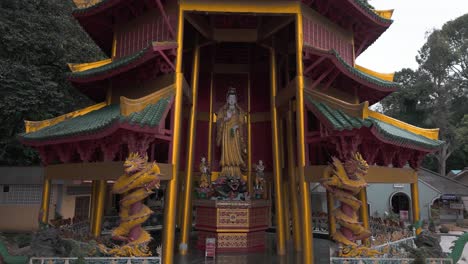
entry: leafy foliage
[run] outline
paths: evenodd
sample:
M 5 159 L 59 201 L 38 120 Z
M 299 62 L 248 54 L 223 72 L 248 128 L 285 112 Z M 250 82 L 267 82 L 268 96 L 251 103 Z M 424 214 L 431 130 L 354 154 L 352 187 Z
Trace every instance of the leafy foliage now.
M 73 6 L 72 0 L 1 0 L 0 5 L 0 119 L 2 125 L 0 129 L 0 165 L 24 165 L 37 164 L 39 159 L 35 151 L 22 145 L 17 139 L 16 135 L 24 131 L 24 120 L 43 120 L 57 116 L 91 104 L 90 100 L 75 90 L 65 79 L 65 74 L 68 70 L 66 62 L 83 62 L 92 61 L 102 58 L 102 53 L 82 30 L 76 21 L 70 16 Z
M 385 113 L 402 120 L 424 128 L 436 127 L 440 128 L 440 138 L 447 142 L 438 153 L 425 161 L 425 165 L 433 168 L 438 165 L 439 172 L 444 176 L 448 169 L 458 169 L 468 166 L 468 151 L 462 146 L 466 143 L 466 131 L 468 125 L 462 120 L 468 112 L 468 62 L 468 13 L 452 21 L 447 22 L 441 29 L 435 30 L 429 35 L 426 42 L 420 50 L 416 59 L 419 65 L 418 70 L 403 69 L 395 74 L 395 81 L 402 83 L 402 88 L 397 92 L 382 101 L 382 107 Z
M 457 129 L 456 130 L 457 141 L 460 143 L 460 147 L 463 152 L 468 153 L 468 114 L 465 114 Z

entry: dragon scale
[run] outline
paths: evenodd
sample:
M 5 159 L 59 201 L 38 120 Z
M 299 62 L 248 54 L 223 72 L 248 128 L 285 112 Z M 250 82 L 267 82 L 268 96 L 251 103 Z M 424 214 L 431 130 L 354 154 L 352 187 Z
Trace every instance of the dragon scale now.
M 152 193 L 154 189 L 160 188 L 160 170 L 156 163 L 148 163 L 148 156 L 143 157 L 136 153 L 131 153 L 124 163 L 124 168 L 125 174 L 118 178 L 112 189 L 113 193 L 121 194 L 124 196 L 120 202 L 120 210 L 119 215 L 121 220 L 119 226 L 112 231 L 112 238 L 126 243 L 125 245 L 116 247 L 112 249 L 102 248 L 105 253 L 121 257 L 139 257 L 148 256 L 152 255 L 147 246 L 151 239 L 150 235 L 147 231 L 143 230 L 141 226 L 150 216 L 154 212 L 141 202 Z
M 339 207 L 330 212 L 335 219 L 340 228 L 336 230 L 331 230 L 333 239 L 347 248 L 347 249 L 340 253 L 348 255 L 352 252 L 360 252 L 359 255 L 374 255 L 376 252 L 364 247 L 359 247 L 356 241 L 368 238 L 372 234 L 359 221 L 358 213 L 362 203 L 355 196 L 359 193 L 361 189 L 367 186 L 364 177 L 367 173 L 369 166 L 359 153 L 355 153 L 343 163 L 338 159 L 333 157 L 332 171 L 321 184 L 331 193 L 335 200 L 341 202 Z M 347 253 L 343 252 L 348 251 Z

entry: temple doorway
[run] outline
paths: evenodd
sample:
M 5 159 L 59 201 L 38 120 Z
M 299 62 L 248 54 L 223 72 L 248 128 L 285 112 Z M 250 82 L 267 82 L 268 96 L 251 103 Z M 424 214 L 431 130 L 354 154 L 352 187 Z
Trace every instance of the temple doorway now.
M 408 195 L 402 192 L 398 192 L 393 195 L 392 194 L 391 201 L 390 200 L 392 212 L 396 214 L 401 215 L 402 211 L 404 215 L 404 213 L 408 213 L 410 209 L 410 199 Z
M 75 198 L 75 208 L 74 219 L 84 220 L 88 219 L 89 215 L 90 203 L 90 196 L 79 196 Z

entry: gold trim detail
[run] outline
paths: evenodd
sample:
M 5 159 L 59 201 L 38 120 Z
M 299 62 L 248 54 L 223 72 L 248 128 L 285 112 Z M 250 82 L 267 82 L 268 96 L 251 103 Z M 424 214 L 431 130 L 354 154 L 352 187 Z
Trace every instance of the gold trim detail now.
M 217 226 L 229 227 L 233 227 L 233 228 L 237 227 L 239 228 L 244 227 L 244 228 L 249 226 L 249 220 L 250 218 L 249 213 L 249 209 L 245 208 L 246 209 L 232 208 L 227 209 L 223 208 L 217 208 Z
M 355 64 L 355 69 L 356 69 L 367 74 L 385 81 L 393 82 L 394 80 L 394 73 L 380 73 L 369 69 L 359 65 Z
M 425 137 L 430 139 L 437 140 L 438 140 L 439 136 L 439 130 L 438 128 L 434 129 L 426 129 L 418 127 L 412 125 L 393 118 L 377 112 L 367 109 L 368 115 L 367 113 L 368 116 L 379 120 L 384 122 L 395 126 L 405 130 Z
M 162 98 L 166 97 L 174 93 L 174 84 L 166 87 L 146 96 L 136 99 L 130 99 L 121 95 L 120 100 L 120 110 L 122 115 L 127 116 L 133 113 L 138 112 L 146 108 L 149 104 L 153 104 L 157 102 Z
M 391 19 L 394 11 L 395 10 L 392 9 L 388 10 L 374 10 L 375 13 L 381 17 L 387 19 Z
M 439 129 L 426 129 L 418 127 L 412 125 L 382 114 L 369 109 L 369 106 L 367 101 L 360 104 L 351 104 L 333 97 L 327 95 L 314 90 L 305 89 L 305 93 L 312 97 L 314 99 L 328 104 L 333 108 L 337 108 L 350 115 L 359 118 L 364 119 L 370 117 L 374 118 L 397 127 L 415 134 L 423 136 L 430 139 L 437 140 L 439 136 Z
M 31 121 L 25 120 L 25 127 L 26 133 L 29 133 L 37 131 L 46 127 L 54 125 L 64 121 L 70 119 L 87 114 L 90 112 L 100 109 L 106 106 L 106 102 L 102 102 L 102 103 L 97 104 L 78 110 L 50 119 L 39 121 Z
M 81 72 L 96 68 L 101 67 L 108 64 L 112 63 L 112 59 L 110 58 L 108 59 L 106 59 L 94 62 L 84 63 L 69 63 L 67 64 L 69 68 L 72 72 Z
M 215 3 L 211 1 L 201 0 L 186 0 L 180 2 L 180 8 L 185 11 L 194 11 L 215 12 L 242 13 L 260 13 L 283 14 L 301 14 L 301 5 L 300 3 L 284 1 L 275 1 L 271 0 L 267 1 L 259 0 L 248 0 L 226 1 L 220 1 Z
M 90 7 L 95 5 L 103 1 L 101 0 L 73 0 L 74 3 L 76 7 L 80 9 Z
M 351 104 L 342 100 L 332 97 L 320 92 L 316 91 L 317 90 L 304 89 L 305 93 L 312 97 L 313 99 L 318 101 L 323 102 L 329 105 L 333 108 L 337 108 L 354 117 L 363 119 L 368 117 L 368 109 L 369 105 L 367 101 L 360 104 Z M 305 78 L 306 86 L 309 80 Z

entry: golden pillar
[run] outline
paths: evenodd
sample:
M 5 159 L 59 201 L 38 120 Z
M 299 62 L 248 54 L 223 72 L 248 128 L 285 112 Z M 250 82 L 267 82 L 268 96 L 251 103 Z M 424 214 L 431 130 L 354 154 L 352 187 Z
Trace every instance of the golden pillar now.
M 197 113 L 197 93 L 198 87 L 199 65 L 199 58 L 200 48 L 197 46 L 194 51 L 192 78 L 192 103 L 190 119 L 190 130 L 187 146 L 187 155 L 186 174 L 184 200 L 184 206 L 182 215 L 181 238 L 179 249 L 182 255 L 186 255 L 187 253 L 189 237 L 192 223 L 192 200 L 193 178 L 194 150 L 195 146 Z
M 251 115 L 251 83 L 250 72 L 248 75 L 248 83 L 247 87 L 248 93 L 248 99 L 247 120 L 247 155 L 247 170 L 248 192 L 251 194 L 255 193 L 254 192 L 253 188 L 254 184 L 254 180 L 252 176 L 252 150 L 251 141 L 252 136 Z
M 305 158 L 305 134 L 304 91 L 303 60 L 302 52 L 303 54 L 303 28 L 302 11 L 296 15 L 296 32 L 297 38 L 296 42 L 297 46 L 296 51 L 297 73 L 296 105 L 296 123 L 298 166 L 299 186 L 300 190 L 303 219 L 303 263 L 308 264 L 313 263 L 313 245 L 312 218 L 309 183 L 305 179 L 304 171 L 306 163 Z
M 418 183 L 417 172 L 415 171 L 414 173 L 416 174 L 415 181 L 415 182 L 410 185 L 411 187 L 412 210 L 413 219 L 413 223 L 415 223 L 419 221 L 420 220 L 420 216 L 419 197 L 419 192 Z M 421 228 L 419 228 L 415 230 L 417 235 L 421 233 Z
M 209 121 L 208 141 L 208 155 L 207 159 L 209 164 L 211 164 L 212 158 L 212 143 L 213 123 L 214 120 L 213 115 L 213 91 L 214 79 L 214 75 L 212 71 L 210 78 L 210 96 Z
M 114 59 L 116 55 L 117 45 L 117 38 L 116 34 L 117 35 L 115 31 L 114 30 L 112 45 L 111 58 Z
M 328 217 L 329 231 L 329 235 L 332 236 L 336 231 L 336 223 L 334 215 L 335 202 L 331 192 L 327 191 L 326 193 L 327 197 L 327 207 Z
M 95 210 L 96 204 L 97 193 L 98 186 L 98 182 L 97 180 L 93 180 L 92 183 L 91 203 L 90 216 L 90 227 L 91 233 L 93 229 L 94 231 L 95 214 L 96 208 Z
M 182 66 L 183 46 L 184 14 L 183 10 L 179 8 L 178 21 L 177 40 L 178 46 L 177 53 L 175 78 L 176 86 L 174 109 L 174 117 L 172 147 L 172 179 L 167 183 L 166 193 L 164 219 L 164 227 L 162 238 L 162 263 L 169 264 L 173 263 L 175 232 L 176 211 L 178 184 L 178 176 L 179 164 L 181 124 L 182 118 L 182 91 L 183 79 Z
M 284 193 L 284 210 L 285 218 L 284 216 L 285 222 L 285 229 L 286 241 L 290 241 L 291 239 L 290 220 L 291 215 L 290 212 L 289 192 L 288 186 L 288 182 L 284 181 L 282 185 L 282 189 Z
M 270 98 L 271 110 L 272 139 L 273 157 L 273 172 L 274 178 L 275 198 L 277 229 L 277 255 L 284 255 L 286 252 L 285 225 L 285 218 L 283 202 L 284 198 L 282 189 L 283 185 L 281 174 L 281 166 L 279 150 L 278 116 L 275 101 L 277 89 L 276 68 L 276 55 L 274 49 L 270 47 L 270 60 L 271 94 Z
M 102 223 L 103 218 L 104 214 L 104 210 L 106 194 L 106 190 L 107 184 L 106 180 L 100 180 L 98 181 L 97 182 L 97 196 L 95 202 L 94 222 L 92 225 L 93 229 L 91 230 L 94 237 L 99 237 L 101 233 Z
M 292 105 L 291 103 L 288 110 L 286 131 L 287 137 L 288 164 L 289 184 L 291 201 L 292 217 L 293 231 L 294 247 L 296 251 L 302 251 L 301 226 L 301 221 L 300 217 L 298 201 L 297 196 L 297 184 L 295 168 L 295 161 L 294 144 L 293 121 L 293 117 Z
M 365 187 L 361 189 L 358 195 L 361 202 L 360 213 L 360 218 L 364 228 L 368 230 L 369 230 L 370 227 L 369 222 L 369 215 L 367 203 L 367 190 Z M 363 242 L 363 244 L 367 244 L 368 240 L 369 239 L 364 239 Z
M 285 223 L 286 241 L 290 241 L 292 237 L 291 232 L 291 219 L 292 215 L 291 210 L 291 204 L 289 192 L 289 182 L 284 175 L 284 156 L 285 152 L 284 145 L 283 141 L 285 137 L 284 132 L 284 120 L 279 116 L 279 143 L 280 165 L 283 180 L 282 181 L 282 186 L 284 194 L 285 219 Z
M 50 199 L 51 187 L 52 189 L 51 179 L 47 179 L 44 175 L 43 188 L 41 204 L 41 212 L 40 219 L 43 224 L 48 224 L 49 209 Z

